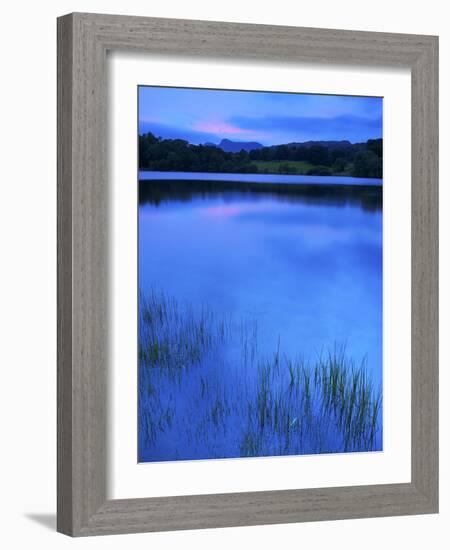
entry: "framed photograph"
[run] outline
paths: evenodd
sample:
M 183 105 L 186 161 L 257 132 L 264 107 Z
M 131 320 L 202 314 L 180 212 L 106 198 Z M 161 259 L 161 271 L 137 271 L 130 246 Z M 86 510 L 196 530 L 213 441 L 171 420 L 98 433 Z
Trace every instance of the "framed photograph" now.
M 58 19 L 58 531 L 76 536 L 432 513 L 438 512 L 438 37 L 72 13 Z

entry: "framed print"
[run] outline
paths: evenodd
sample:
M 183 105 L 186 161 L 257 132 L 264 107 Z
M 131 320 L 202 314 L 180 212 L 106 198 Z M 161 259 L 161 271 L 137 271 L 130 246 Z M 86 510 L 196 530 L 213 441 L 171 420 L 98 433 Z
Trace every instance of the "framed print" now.
M 58 531 L 74 536 L 430 513 L 438 510 L 437 217 L 438 108 L 437 37 L 71 13 L 58 20 Z

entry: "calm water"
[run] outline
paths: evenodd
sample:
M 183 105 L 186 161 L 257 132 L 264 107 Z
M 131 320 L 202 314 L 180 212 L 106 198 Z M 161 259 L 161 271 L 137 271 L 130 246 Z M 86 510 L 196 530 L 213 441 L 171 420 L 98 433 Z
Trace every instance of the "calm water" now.
M 139 284 L 141 296 L 162 296 L 193 316 L 209 311 L 229 323 L 230 331 L 245 325 L 245 338 L 251 339 L 257 330 L 257 343 L 248 346 L 259 358 L 279 356 L 301 360 L 306 364 L 313 364 L 330 350 L 345 347 L 345 354 L 358 365 L 365 360 L 369 376 L 376 388 L 381 388 L 382 374 L 382 217 L 380 191 L 369 193 L 355 189 L 313 192 L 299 188 L 277 192 L 273 175 L 269 190 L 246 188 L 241 191 L 238 184 L 205 185 L 201 182 L 167 182 L 162 180 L 141 182 L 139 214 Z M 247 413 L 224 412 L 216 423 L 213 411 L 219 392 L 224 403 L 231 403 L 233 389 L 255 375 L 258 359 L 245 360 L 245 370 L 237 359 L 239 346 L 230 338 L 220 344 L 222 352 L 209 352 L 193 366 L 182 364 L 176 377 L 169 378 L 159 367 L 140 380 L 140 461 L 240 456 L 236 449 L 243 449 L 241 428 Z M 270 454 L 322 452 L 309 444 Z M 330 443 L 323 443 L 323 452 L 343 450 Z M 157 422 L 161 428 L 151 433 L 144 423 Z M 382 436 L 379 432 L 374 449 L 380 450 Z M 199 405 L 199 385 L 205 403 Z M 207 432 L 214 423 L 215 434 Z M 197 426 L 193 426 L 203 414 L 204 418 Z M 207 383 L 212 383 L 214 390 L 208 390 Z M 199 435 L 203 429 L 208 437 Z

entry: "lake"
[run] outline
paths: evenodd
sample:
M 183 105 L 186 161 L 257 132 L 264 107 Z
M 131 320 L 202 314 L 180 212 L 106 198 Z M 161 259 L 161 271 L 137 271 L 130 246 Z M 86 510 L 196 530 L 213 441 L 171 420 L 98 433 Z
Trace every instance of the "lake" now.
M 140 349 L 139 402 L 139 461 L 150 461 L 381 450 L 382 322 L 382 220 L 381 187 L 372 181 L 361 181 L 361 185 L 314 178 L 298 183 L 298 176 L 249 177 L 236 180 L 228 174 L 211 180 L 211 174 L 174 180 L 175 175 L 154 173 L 154 180 L 140 180 L 139 230 Z M 357 401 L 355 387 L 363 396 Z M 359 403 L 358 416 L 353 401 Z

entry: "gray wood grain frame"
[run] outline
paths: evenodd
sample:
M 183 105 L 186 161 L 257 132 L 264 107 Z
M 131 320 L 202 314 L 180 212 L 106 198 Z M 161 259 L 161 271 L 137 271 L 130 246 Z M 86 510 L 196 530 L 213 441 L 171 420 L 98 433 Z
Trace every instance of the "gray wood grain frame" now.
M 73 536 L 266 524 L 429 513 L 438 511 L 438 37 L 427 36 L 195 21 L 76 13 L 58 18 L 58 483 L 57 530 Z M 108 359 L 108 188 L 106 146 L 106 53 L 111 49 L 183 56 L 219 57 L 292 62 L 306 61 L 333 64 L 353 64 L 407 67 L 412 71 L 412 416 L 412 479 L 410 483 L 364 486 L 118 500 L 107 500 L 106 412 Z

